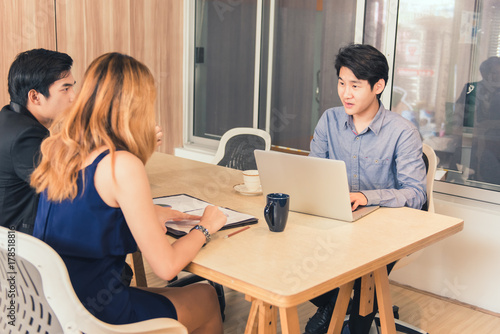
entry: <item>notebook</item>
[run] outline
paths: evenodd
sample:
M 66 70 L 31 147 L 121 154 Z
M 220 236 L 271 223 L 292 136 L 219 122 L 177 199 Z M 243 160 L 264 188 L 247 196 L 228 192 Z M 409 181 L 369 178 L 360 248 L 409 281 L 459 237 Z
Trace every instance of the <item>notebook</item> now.
M 203 215 L 204 210 L 210 203 L 201 200 L 195 197 L 185 194 L 176 195 L 154 198 L 153 202 L 157 205 L 170 207 L 176 210 L 199 216 Z M 227 208 L 219 207 L 219 208 L 227 217 L 226 224 L 220 229 L 228 229 L 251 224 L 255 224 L 259 221 L 256 217 Z M 184 220 L 176 221 L 170 220 L 165 223 L 167 230 L 167 234 L 177 238 L 187 234 L 195 225 L 199 224 L 199 220 Z
M 344 161 L 312 157 L 298 155 L 272 151 L 255 150 L 255 156 L 264 195 L 271 193 L 285 193 L 290 195 L 290 210 L 303 213 L 352 222 L 376 210 L 379 206 L 370 206 L 360 207 L 352 213 L 349 195 L 349 189 L 346 168 Z

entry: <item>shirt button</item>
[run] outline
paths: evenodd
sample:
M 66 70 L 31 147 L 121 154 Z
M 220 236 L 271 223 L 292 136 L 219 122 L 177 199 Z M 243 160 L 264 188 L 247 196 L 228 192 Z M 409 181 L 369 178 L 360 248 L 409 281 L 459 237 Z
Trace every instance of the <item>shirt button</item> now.
M 379 162 L 377 158 L 375 161 L 375 163 L 378 163 Z
M 357 174 L 354 174 L 354 178 L 357 178 Z
M 359 140 L 359 137 L 356 137 L 356 140 Z
M 358 157 L 355 155 L 352 157 L 355 159 Z

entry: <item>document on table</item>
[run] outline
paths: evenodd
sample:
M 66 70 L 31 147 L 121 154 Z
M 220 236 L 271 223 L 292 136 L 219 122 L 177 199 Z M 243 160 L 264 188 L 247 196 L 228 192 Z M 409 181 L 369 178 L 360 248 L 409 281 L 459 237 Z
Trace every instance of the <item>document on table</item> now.
M 180 194 L 176 195 L 155 198 L 153 202 L 158 205 L 169 206 L 176 210 L 194 215 L 202 216 L 205 208 L 212 204 L 186 194 Z M 220 207 L 220 209 L 227 217 L 227 221 L 225 225 L 222 229 L 227 229 L 257 223 L 258 219 L 252 215 L 241 213 L 231 209 Z M 199 220 L 186 220 L 176 221 L 170 220 L 165 223 L 168 234 L 178 238 L 188 233 L 193 227 L 199 223 Z

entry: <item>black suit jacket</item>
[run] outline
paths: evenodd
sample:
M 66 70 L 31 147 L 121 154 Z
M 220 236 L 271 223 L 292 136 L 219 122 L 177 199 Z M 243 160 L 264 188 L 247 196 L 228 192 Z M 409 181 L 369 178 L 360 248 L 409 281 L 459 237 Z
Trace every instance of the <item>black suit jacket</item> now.
M 36 119 L 27 109 L 18 104 L 12 102 L 0 110 L 0 226 L 14 228 L 19 231 L 32 234 L 38 202 L 38 197 L 33 189 L 29 185 L 31 173 L 38 162 L 41 142 L 50 132 L 41 124 Z

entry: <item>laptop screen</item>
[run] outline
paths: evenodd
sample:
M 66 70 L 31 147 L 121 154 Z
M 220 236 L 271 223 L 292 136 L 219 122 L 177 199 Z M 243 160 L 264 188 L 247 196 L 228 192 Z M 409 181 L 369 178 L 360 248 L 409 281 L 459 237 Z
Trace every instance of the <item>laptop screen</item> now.
M 255 150 L 255 156 L 264 195 L 276 192 L 290 194 L 290 210 L 320 216 L 347 221 L 352 221 L 356 220 L 351 209 L 348 183 L 345 165 L 344 161 L 304 156 L 272 151 Z M 375 207 L 365 207 L 367 209 L 373 210 Z

